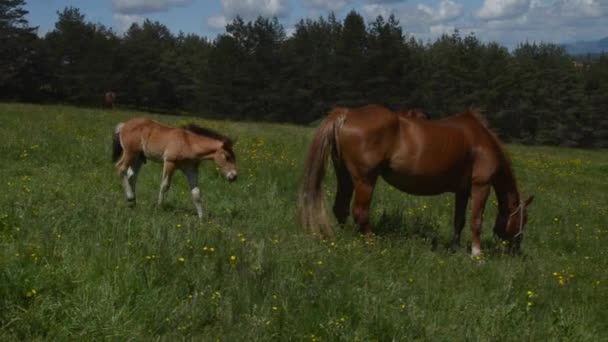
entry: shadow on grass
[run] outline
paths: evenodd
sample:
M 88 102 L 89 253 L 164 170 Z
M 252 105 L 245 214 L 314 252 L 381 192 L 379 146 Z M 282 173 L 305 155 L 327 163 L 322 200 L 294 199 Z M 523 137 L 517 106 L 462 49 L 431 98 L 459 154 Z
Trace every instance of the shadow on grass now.
M 447 226 L 443 223 L 439 223 L 436 219 L 420 214 L 408 215 L 403 212 L 395 211 L 389 211 L 380 213 L 375 223 L 374 232 L 378 236 L 392 240 L 413 240 L 417 239 L 425 242 L 429 244 L 432 251 L 440 250 L 444 250 L 457 253 L 470 253 L 470 234 L 466 231 L 470 228 L 467 223 L 463 229 L 460 247 L 456 248 L 452 247 L 452 242 L 453 226 L 451 221 Z M 485 232 L 482 232 L 482 245 L 483 251 L 486 256 L 503 256 L 525 257 L 523 251 L 518 254 L 512 255 L 509 244 L 496 238 L 493 234 L 490 227 L 486 227 Z M 449 230 L 447 240 L 445 237 L 445 229 Z
M 409 215 L 396 211 L 391 211 L 387 212 L 382 212 L 377 219 L 374 229 L 374 233 L 379 236 L 390 239 L 419 239 L 429 243 L 432 250 L 436 250 L 439 246 L 440 235 L 439 232 L 442 229 L 437 221 L 428 217 L 421 215 Z

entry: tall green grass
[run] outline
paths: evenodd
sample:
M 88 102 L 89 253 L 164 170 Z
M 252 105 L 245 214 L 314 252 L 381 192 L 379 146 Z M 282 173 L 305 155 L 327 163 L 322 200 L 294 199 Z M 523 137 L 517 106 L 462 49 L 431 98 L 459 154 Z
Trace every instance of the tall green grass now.
M 338 231 L 337 241 L 318 241 L 302 233 L 297 214 L 303 162 L 313 130 L 289 125 L 194 120 L 236 138 L 239 181 L 228 184 L 212 164 L 202 166 L 200 182 L 206 213 L 203 221 L 198 220 L 184 176 L 176 174 L 164 208 L 155 206 L 162 168 L 153 162 L 144 165 L 137 185 L 138 206 L 129 209 L 111 161 L 111 133 L 115 124 L 142 113 L 102 111 L 72 107 L 0 104 L 0 341 L 14 340 L 129 339 L 253 341 L 257 340 L 348 341 L 427 340 L 442 341 L 465 340 L 500 341 L 543 340 L 591 341 L 608 340 L 608 181 L 608 152 L 557 148 L 508 146 L 523 195 L 535 194 L 520 258 L 506 255 L 492 237 L 491 226 L 496 211 L 492 200 L 488 205 L 482 243 L 484 258 L 472 261 L 466 248 L 452 254 L 447 247 L 452 233 L 453 196 L 416 197 L 403 194 L 381 182 L 375 191 L 371 214 L 377 238 L 368 242 L 359 236 L 353 223 Z M 189 119 L 184 117 L 152 116 L 171 125 Z M 330 173 L 327 183 L 328 201 L 332 200 L 335 182 Z M 470 247 L 468 224 L 462 240 Z

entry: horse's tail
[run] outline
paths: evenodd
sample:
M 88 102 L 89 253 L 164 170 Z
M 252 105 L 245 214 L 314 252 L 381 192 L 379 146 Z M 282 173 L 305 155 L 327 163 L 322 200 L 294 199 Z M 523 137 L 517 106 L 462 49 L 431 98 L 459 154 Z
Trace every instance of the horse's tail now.
M 339 130 L 343 123 L 348 109 L 343 109 L 339 108 L 332 111 L 327 118 L 322 121 L 315 134 L 305 162 L 304 179 L 303 187 L 300 198 L 301 204 L 301 215 L 303 227 L 309 232 L 315 235 L 322 235 L 329 238 L 333 238 L 334 233 L 328 218 L 322 186 L 326 170 L 326 166 L 330 153 L 335 152 L 339 159 L 339 150 L 336 143 Z
M 120 140 L 120 131 L 124 124 L 123 123 L 119 123 L 115 128 L 114 130 L 112 139 L 113 147 L 112 161 L 117 162 L 122 155 L 123 151 L 123 149 Z

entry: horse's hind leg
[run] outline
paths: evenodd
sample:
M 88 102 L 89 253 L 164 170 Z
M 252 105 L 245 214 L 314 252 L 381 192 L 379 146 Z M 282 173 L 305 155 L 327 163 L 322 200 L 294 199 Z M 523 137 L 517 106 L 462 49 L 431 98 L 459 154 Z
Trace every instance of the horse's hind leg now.
M 362 179 L 355 180 L 355 193 L 353 209 L 353 217 L 355 221 L 359 226 L 361 234 L 368 235 L 372 233 L 372 227 L 370 223 L 370 217 L 369 213 L 373 190 L 376 178 L 370 181 Z
M 469 196 L 469 191 L 462 191 L 455 194 L 455 202 L 454 225 L 454 234 L 451 246 L 452 250 L 456 250 L 460 247 L 461 233 L 463 228 L 465 224 L 466 216 L 466 210 L 468 202 Z
M 165 160 L 163 167 L 163 171 L 158 199 L 158 205 L 161 206 L 165 195 L 167 191 L 168 191 L 170 187 L 171 179 L 175 169 L 175 165 L 173 162 Z
M 127 170 L 126 174 L 131 193 L 132 193 L 132 199 L 128 202 L 132 205 L 135 205 L 136 201 L 136 187 L 137 177 L 143 163 L 145 159 L 144 159 L 143 155 L 139 155 L 138 157 L 134 158 Z
M 200 195 L 200 190 L 198 186 L 198 165 L 189 167 L 182 169 L 188 180 L 190 186 L 192 199 L 194 204 L 196 208 L 199 219 L 202 219 L 203 213 L 202 205 Z
M 352 179 L 346 168 L 343 164 L 337 163 L 334 160 L 334 166 L 337 179 L 337 191 L 333 211 L 339 224 L 344 224 L 348 218 L 350 207 L 350 203 L 352 198 L 354 187 Z
M 138 159 L 135 155 L 126 149 L 125 149 L 121 158 L 116 164 L 121 180 L 123 188 L 124 189 L 128 204 L 131 207 L 135 206 L 135 202 L 134 181 L 131 179 L 134 171 L 131 165 Z

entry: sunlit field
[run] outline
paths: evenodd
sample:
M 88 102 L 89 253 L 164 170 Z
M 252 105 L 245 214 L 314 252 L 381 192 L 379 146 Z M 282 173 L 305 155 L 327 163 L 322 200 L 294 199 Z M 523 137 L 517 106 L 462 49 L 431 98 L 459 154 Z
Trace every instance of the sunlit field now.
M 218 341 L 292 340 L 303 341 L 479 340 L 484 341 L 600 341 L 608 338 L 608 151 L 589 151 L 548 147 L 508 146 L 523 196 L 535 194 L 520 256 L 509 256 L 491 234 L 496 210 L 494 197 L 488 203 L 482 239 L 483 258 L 471 260 L 468 222 L 463 234 L 463 249 L 453 252 L 448 249 L 452 233 L 453 196 L 417 197 L 400 193 L 381 181 L 374 195 L 372 218 L 377 236 L 372 240 L 361 239 L 352 223 L 337 231 L 336 241 L 319 241 L 303 233 L 298 221 L 298 199 L 304 160 L 314 129 L 288 125 L 210 121 L 179 116 L 149 116 L 171 125 L 193 121 L 235 138 L 239 180 L 229 184 L 210 162 L 202 167 L 199 181 L 206 215 L 198 220 L 185 177 L 177 172 L 163 207 L 156 207 L 161 171 L 160 163 L 148 162 L 142 169 L 138 183 L 136 208 L 129 209 L 111 160 L 111 134 L 116 123 L 144 113 L 0 103 L 0 340 L 177 340 L 186 339 Z M 335 182 L 330 171 L 326 189 L 331 205 Z

